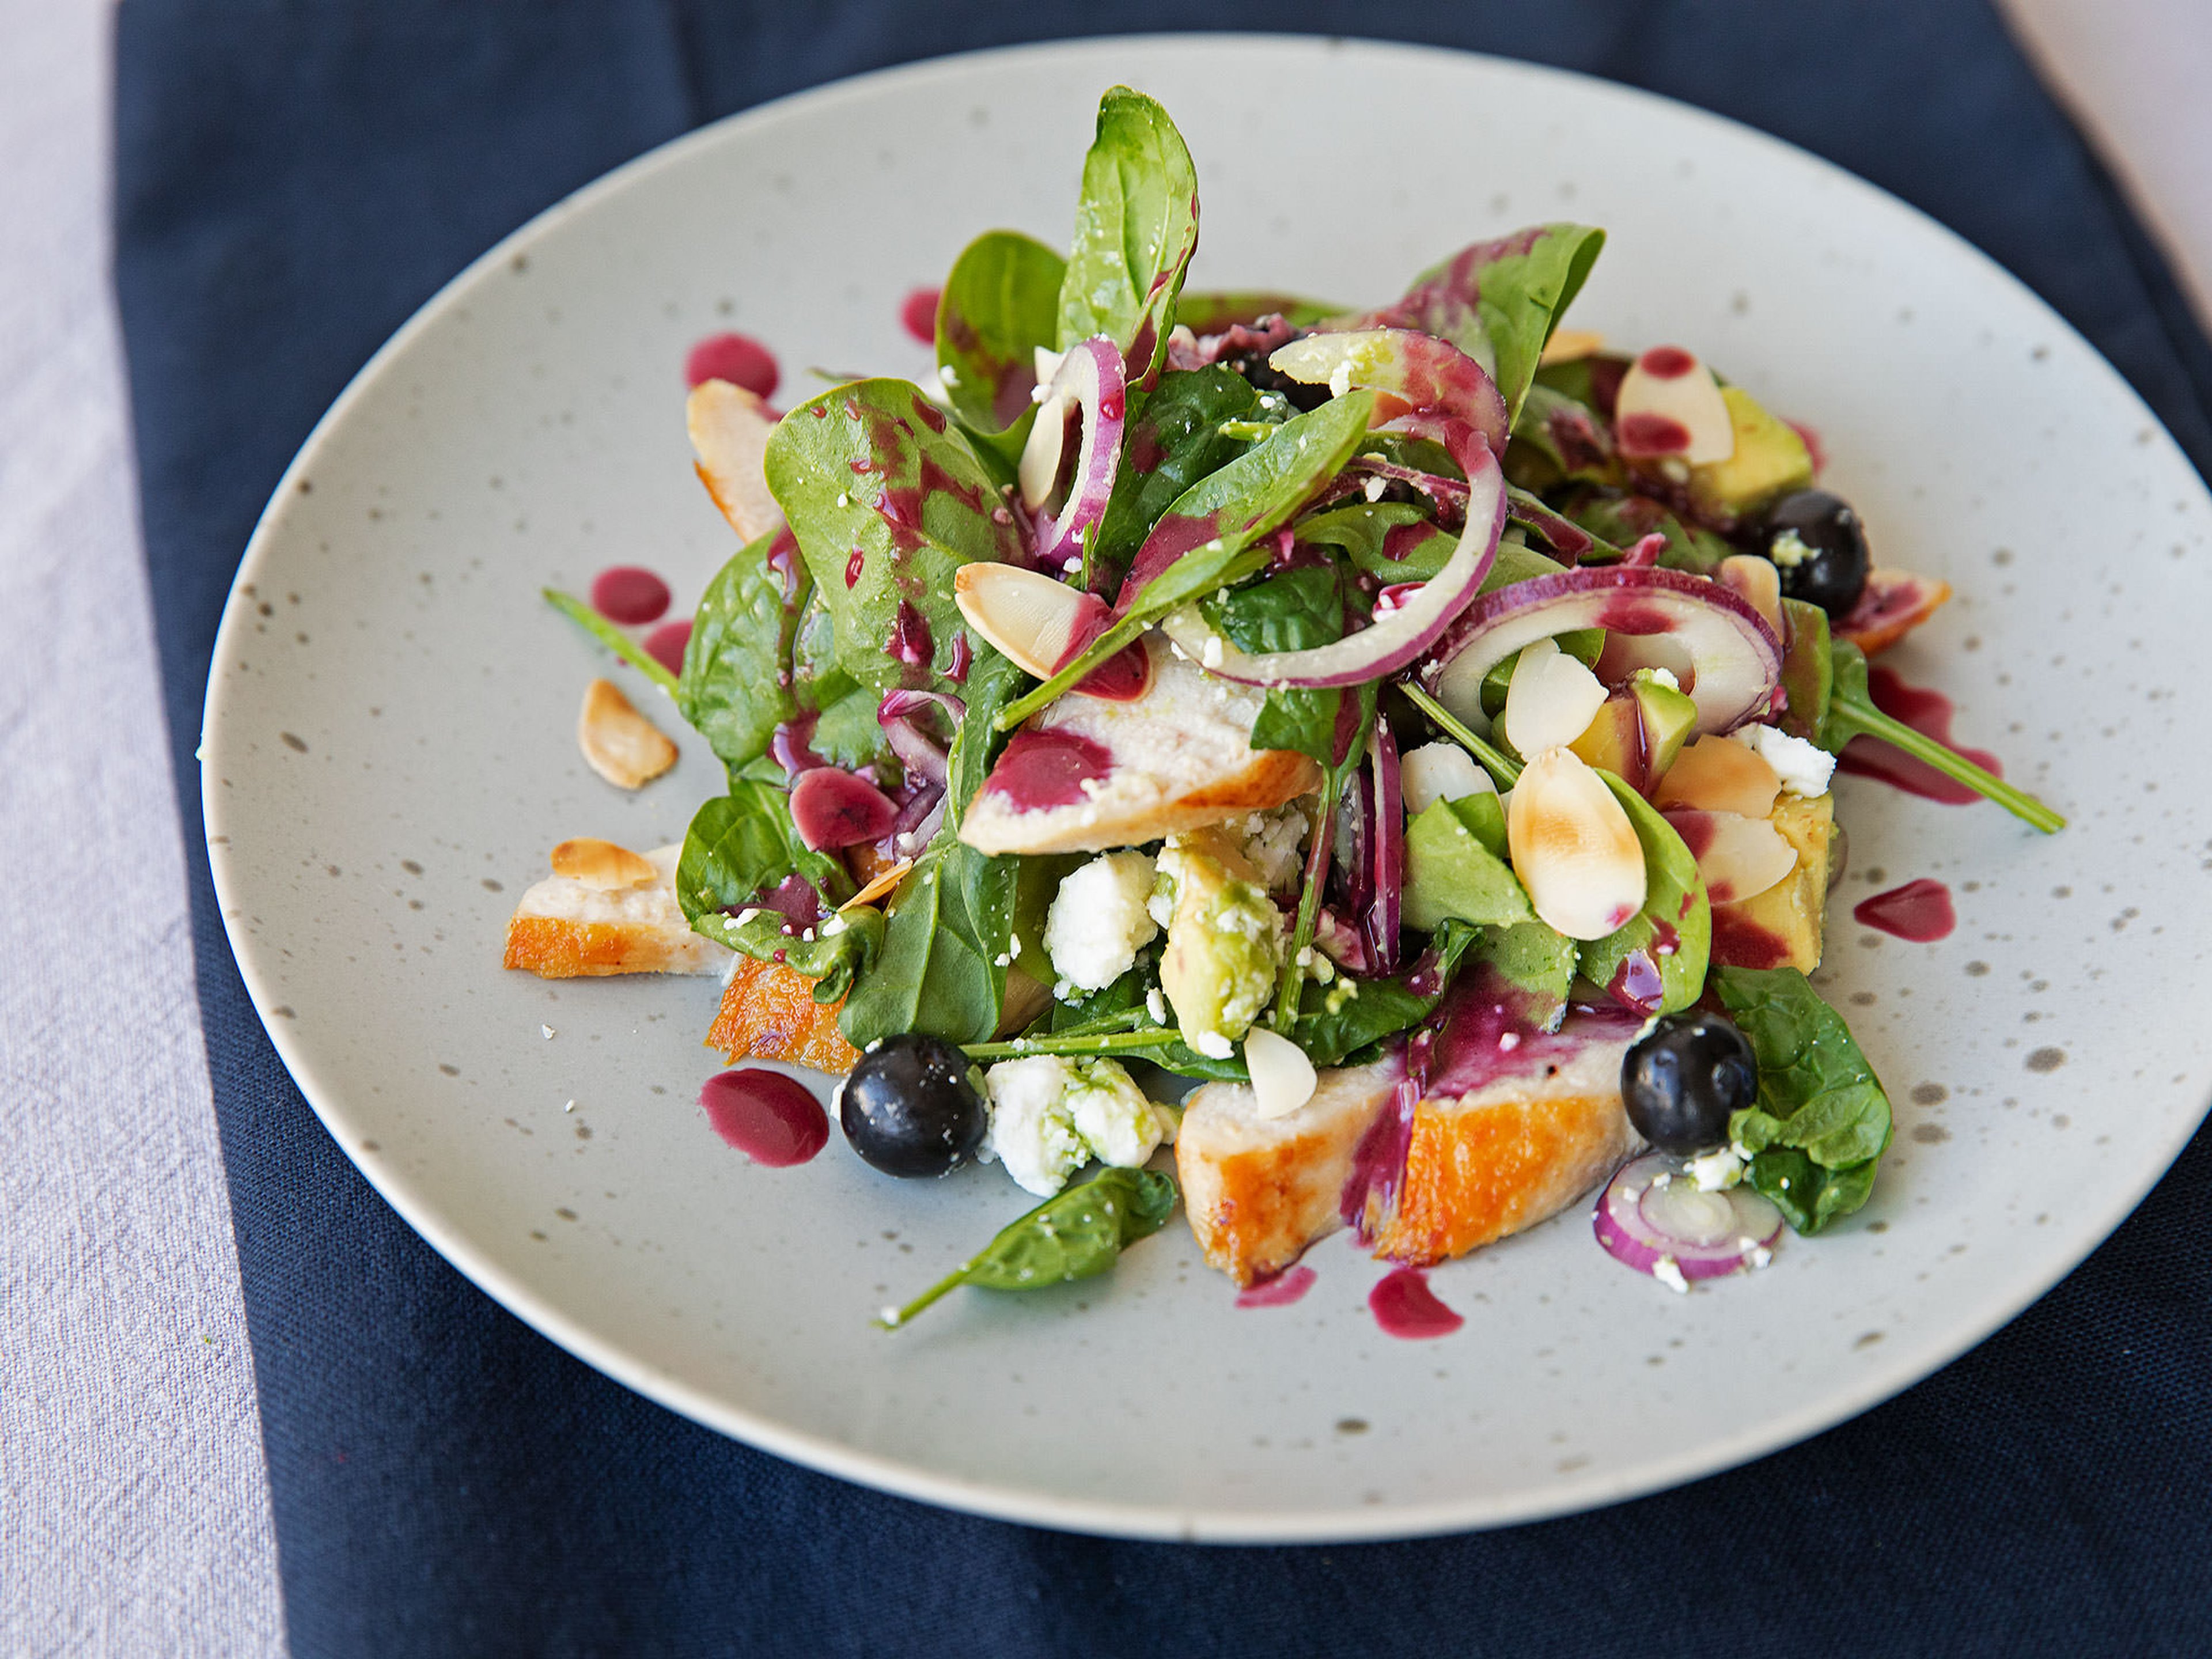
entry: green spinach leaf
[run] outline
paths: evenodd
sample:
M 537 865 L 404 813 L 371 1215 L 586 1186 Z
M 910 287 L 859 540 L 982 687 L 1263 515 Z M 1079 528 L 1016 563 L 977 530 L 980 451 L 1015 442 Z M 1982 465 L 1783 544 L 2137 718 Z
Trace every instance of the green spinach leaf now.
M 1484 792 L 1452 801 L 1438 800 L 1415 817 L 1407 830 L 1403 913 L 1407 926 L 1431 932 L 1449 917 L 1481 927 L 1508 927 L 1534 919 L 1528 896 L 1507 862 L 1504 816 L 1497 793 Z
M 1399 975 L 1358 980 L 1345 978 L 1328 987 L 1309 981 L 1303 988 L 1299 1015 L 1288 1034 L 1316 1066 L 1333 1066 L 1420 1023 L 1434 1012 L 1464 957 L 1478 943 L 1479 931 L 1449 919 L 1438 928 L 1424 956 Z
M 768 483 L 787 518 L 834 629 L 837 663 L 856 681 L 880 690 L 903 685 L 958 690 L 947 678 L 964 626 L 952 597 L 953 574 L 965 562 L 1018 558 L 1020 537 L 994 479 L 967 439 L 911 383 L 873 379 L 833 387 L 790 411 L 769 437 L 764 463 Z
M 1826 723 L 1833 688 L 1834 665 L 1831 650 L 1829 619 L 1823 610 L 1805 601 L 1786 597 L 1781 600 L 1785 636 L 1781 679 L 1786 702 L 1778 724 L 1790 734 L 1816 742 Z
M 824 918 L 818 927 L 791 931 L 789 921 L 778 911 L 764 908 L 755 911 L 747 921 L 720 912 L 706 913 L 694 921 L 695 930 L 755 960 L 779 963 L 814 981 L 812 996 L 819 1004 L 833 1004 L 848 995 L 857 981 L 871 969 L 879 951 L 884 933 L 884 921 L 875 908 L 863 904 Z
M 1612 773 L 1599 773 L 1627 813 L 1644 851 L 1648 890 L 1643 908 L 1617 932 L 1580 946 L 1578 969 L 1584 977 L 1616 991 L 1658 992 L 1657 1012 L 1674 1013 L 1693 1004 L 1703 992 L 1710 954 L 1711 920 L 1709 896 L 1694 860 L 1675 830 L 1644 798 Z
M 1308 649 L 1333 642 L 1342 636 L 1348 595 L 1342 570 L 1333 562 L 1302 567 L 1215 595 L 1200 604 L 1210 623 L 1240 649 L 1255 653 Z M 1251 738 L 1255 749 L 1297 750 L 1326 767 L 1334 761 L 1336 726 L 1344 693 L 1338 690 L 1286 687 L 1267 690 Z
M 1178 295 L 1198 240 L 1199 208 L 1195 167 L 1180 134 L 1159 103 L 1125 86 L 1115 86 L 1101 99 L 1093 143 L 1085 157 L 1071 251 L 1058 296 L 1058 346 L 1063 349 L 1095 335 L 1106 335 L 1121 349 L 1132 385 L 1151 386 L 1164 352 Z
M 1801 972 L 1788 969 L 1761 970 L 1723 967 L 1713 974 L 1713 988 L 1755 1051 L 1759 1070 L 1759 1103 L 1735 1113 L 1730 1123 L 1731 1140 L 1753 1154 L 1749 1178 L 1801 1233 L 1812 1234 L 1863 1205 L 1893 1131 L 1889 1099 L 1841 1017 L 1819 997 Z
M 775 784 L 741 777 L 732 780 L 730 794 L 705 801 L 693 816 L 679 858 L 675 879 L 676 896 L 688 921 L 698 931 L 703 917 L 756 905 L 759 895 L 794 874 L 805 877 L 831 905 L 848 898 L 854 890 L 842 864 L 831 855 L 805 847 L 792 820 L 787 792 Z
M 1429 520 L 1422 508 L 1409 502 L 1382 501 L 1337 507 L 1302 520 L 1297 527 L 1299 541 L 1341 549 L 1357 568 L 1389 585 L 1427 580 L 1439 573 L 1456 549 L 1459 537 Z
M 1093 558 L 1116 573 L 1127 566 L 1162 514 L 1188 489 L 1246 451 L 1251 441 L 1222 431 L 1228 422 L 1251 422 L 1261 416 L 1260 393 L 1230 368 L 1215 364 L 1199 370 L 1164 372 L 1150 395 L 1131 400 L 1123 452 L 1094 548 Z
M 1522 1017 L 1541 1031 L 1556 1031 L 1565 1017 L 1578 960 L 1577 945 L 1540 921 L 1533 920 L 1508 927 L 1482 929 L 1461 966 L 1463 973 L 1490 972 L 1523 997 Z
M 788 532 L 781 530 L 739 549 L 710 582 L 699 603 L 674 696 L 679 710 L 732 772 L 766 753 L 777 726 L 797 717 L 802 709 L 796 683 L 795 644 L 811 592 L 811 579 Z
M 1054 346 L 1058 322 L 1058 297 L 1066 264 L 1056 252 L 1021 233 L 996 229 L 971 240 L 956 261 L 941 294 L 934 340 L 939 372 L 957 416 L 984 450 L 1005 464 L 1009 481 L 1033 421 L 1036 349 Z
M 1509 416 L 1517 417 L 1534 378 L 1544 344 L 1584 282 L 1604 243 L 1605 233 L 1595 228 L 1562 222 L 1531 228 L 1506 237 L 1470 246 L 1425 272 L 1392 311 L 1410 326 L 1450 341 L 1490 371 L 1506 402 Z
M 964 1285 L 1000 1291 L 1032 1290 L 1095 1277 L 1108 1271 L 1127 1247 L 1158 1231 L 1171 1215 L 1180 1195 L 1174 1177 L 1148 1170 L 1108 1168 L 1091 1181 L 1066 1189 L 1035 1207 L 998 1233 L 983 1249 L 921 1296 L 878 1321 L 885 1329 L 897 1329 L 952 1290 Z

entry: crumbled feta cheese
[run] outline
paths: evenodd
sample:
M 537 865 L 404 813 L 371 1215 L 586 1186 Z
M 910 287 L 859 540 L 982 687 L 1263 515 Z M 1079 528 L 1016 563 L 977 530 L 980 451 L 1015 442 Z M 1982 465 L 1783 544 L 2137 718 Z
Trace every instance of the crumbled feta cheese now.
M 1216 1031 L 1199 1031 L 1189 1034 L 1192 1046 L 1195 1051 L 1208 1058 L 1224 1060 L 1231 1058 L 1233 1053 L 1233 1046 L 1227 1037 Z
M 1161 1143 L 1164 1131 L 1151 1103 L 1121 1064 L 1109 1058 L 1074 1064 L 1066 1103 L 1073 1125 L 1091 1154 L 1106 1165 L 1134 1168 L 1144 1164 Z
M 1340 398 L 1347 395 L 1352 387 L 1351 377 L 1352 370 L 1350 362 L 1340 361 L 1330 374 L 1328 385 L 1332 397 Z
M 1154 860 L 1140 852 L 1125 851 L 1105 854 L 1077 869 L 1062 882 L 1048 913 L 1043 940 L 1055 975 L 1070 984 L 1091 991 L 1103 990 L 1133 966 L 1138 951 L 1157 937 L 1159 924 L 1150 906 L 1157 878 Z
M 1678 1294 L 1687 1295 L 1689 1285 L 1676 1260 L 1672 1255 L 1662 1255 L 1654 1263 L 1651 1272 L 1654 1278 Z
M 1481 793 L 1496 793 L 1495 782 L 1466 750 L 1451 743 L 1440 741 L 1416 747 L 1403 757 L 1401 764 L 1401 793 L 1407 816 L 1417 816 L 1439 800 L 1455 800 Z
M 1681 689 L 1679 678 L 1672 671 L 1662 666 L 1656 666 L 1641 671 L 1650 681 L 1668 690 L 1679 692 Z
M 556 1035 L 556 1030 L 549 1024 L 541 1024 L 541 1031 L 544 1037 L 549 1040 L 552 1039 Z
M 1146 1012 L 1156 1025 L 1164 1025 L 1167 1019 L 1167 1009 L 1164 995 L 1158 986 L 1147 988 L 1146 1000 Z
M 1746 1240 L 1750 1246 L 1747 1252 L 1747 1259 L 1754 1270 L 1765 1268 L 1772 1261 L 1772 1251 L 1769 1247 Z
M 1828 792 L 1836 758 L 1810 742 L 1770 726 L 1751 726 L 1735 734 L 1750 745 L 1774 770 L 1786 793 L 1803 798 L 1816 798 Z
M 1201 662 L 1203 666 L 1209 669 L 1218 669 L 1224 660 L 1224 647 L 1219 636 L 1210 633 L 1206 640 L 1202 651 Z
M 990 1120 L 985 1150 L 1003 1164 L 1016 1183 L 1042 1198 L 1057 1194 L 1085 1158 L 1086 1149 L 1069 1113 L 1066 1098 L 1071 1067 L 1058 1055 L 1036 1055 L 998 1063 L 985 1074 Z
M 1294 804 L 1249 815 L 1237 826 L 1243 852 L 1257 872 L 1261 884 L 1273 893 L 1295 890 L 1304 866 L 1303 847 L 1309 828 L 1305 812 Z
M 1692 1178 L 1698 1192 L 1711 1192 L 1723 1190 L 1737 1185 L 1742 1178 L 1744 1163 L 1732 1146 L 1723 1146 L 1688 1160 L 1686 1172 Z
M 1768 548 L 1768 556 L 1773 563 L 1783 568 L 1794 568 L 1813 555 L 1814 550 L 1802 538 L 1795 529 L 1786 529 L 1771 540 Z

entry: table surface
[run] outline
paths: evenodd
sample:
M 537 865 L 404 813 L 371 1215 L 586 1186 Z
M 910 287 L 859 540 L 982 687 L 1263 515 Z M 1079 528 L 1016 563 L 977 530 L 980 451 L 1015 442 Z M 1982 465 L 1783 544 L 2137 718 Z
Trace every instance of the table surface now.
M 107 259 L 108 0 L 0 0 L 0 844 L 37 875 L 0 888 L 0 1273 L 12 1339 L 0 1348 L 0 1461 L 9 1516 L 0 1533 L 0 1649 L 11 1653 L 280 1653 L 283 1646 L 274 1547 L 237 1267 L 195 1004 L 178 820 L 165 756 Z M 2212 16 L 2197 0 L 2003 0 L 2002 9 L 2123 182 L 2206 319 L 2212 322 L 2212 108 L 2195 94 L 2212 80 Z M 67 923 L 56 923 L 55 891 L 70 894 Z

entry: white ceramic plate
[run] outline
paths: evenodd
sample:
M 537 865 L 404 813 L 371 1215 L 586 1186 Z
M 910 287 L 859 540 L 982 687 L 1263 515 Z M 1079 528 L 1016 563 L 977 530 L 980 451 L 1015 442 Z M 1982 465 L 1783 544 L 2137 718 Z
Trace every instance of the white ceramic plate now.
M 1883 1400 L 1978 1341 L 2075 1265 L 2142 1197 L 2200 1118 L 2210 1072 L 2197 992 L 2212 922 L 2203 770 L 2203 618 L 2212 611 L 2206 492 L 2122 380 L 2020 284 L 1942 228 L 1820 161 L 1713 117 L 1594 81 L 1476 58 L 1394 47 L 1182 37 L 1043 47 L 921 64 L 784 100 L 659 149 L 545 214 L 463 273 L 364 369 L 295 462 L 248 550 L 217 646 L 204 737 L 207 828 L 230 938 L 279 1051 L 334 1136 L 412 1226 L 501 1303 L 582 1358 L 668 1407 L 784 1456 L 929 1502 L 1086 1531 L 1219 1540 L 1330 1540 L 1437 1532 L 1559 1514 L 1662 1488 L 1779 1448 Z M 1627 343 L 1680 339 L 1820 433 L 1885 561 L 1948 576 L 1960 597 L 1892 659 L 1960 702 L 1960 727 L 2075 818 L 2046 840 L 1990 807 L 1945 808 L 1850 779 L 1838 792 L 1853 849 L 1821 979 L 1892 1087 L 1899 1132 L 1872 1204 L 1830 1237 L 1787 1241 L 1768 1272 L 1678 1297 L 1596 1248 L 1583 1209 L 1433 1275 L 1465 1330 L 1425 1344 L 1382 1335 L 1364 1310 L 1378 1269 L 1339 1237 L 1312 1252 L 1318 1285 L 1295 1307 L 1241 1312 L 1178 1222 L 1101 1280 L 1022 1298 L 963 1292 L 891 1339 L 868 1316 L 946 1271 L 1028 1202 L 994 1168 L 930 1184 L 880 1179 L 838 1143 L 803 1169 L 756 1169 L 715 1139 L 696 1105 L 714 981 L 540 981 L 498 968 L 507 913 L 558 839 L 595 833 L 640 848 L 676 839 L 716 775 L 704 747 L 635 798 L 590 775 L 572 738 L 580 688 L 607 660 L 537 598 L 617 562 L 661 568 L 687 605 L 732 541 L 690 472 L 679 367 L 696 337 L 736 327 L 772 343 L 799 398 L 806 368 L 923 374 L 898 307 L 979 229 L 1006 223 L 1063 244 L 1097 94 L 1124 79 L 1164 100 L 1200 163 L 1206 227 L 1194 283 L 1377 301 L 1461 241 L 1563 216 L 1607 226 L 1613 239 L 1573 319 Z M 1913 946 L 1853 926 L 1853 901 L 1917 875 L 1950 884 L 1961 924 L 1943 943 Z

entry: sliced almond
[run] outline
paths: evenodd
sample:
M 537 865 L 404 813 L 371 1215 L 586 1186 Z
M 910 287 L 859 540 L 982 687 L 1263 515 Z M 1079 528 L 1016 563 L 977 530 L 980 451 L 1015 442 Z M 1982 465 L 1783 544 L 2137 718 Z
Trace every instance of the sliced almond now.
M 1594 356 L 1603 348 L 1604 336 L 1595 331 L 1560 328 L 1553 331 L 1540 354 L 1540 364 L 1549 365 L 1579 361 Z
M 1778 568 L 1771 560 L 1754 555 L 1731 555 L 1722 560 L 1715 573 L 1716 579 L 1753 605 L 1772 630 L 1778 641 L 1784 638 Z
M 914 866 L 914 860 L 908 860 L 893 864 L 881 870 L 866 882 L 852 897 L 838 907 L 840 911 L 848 910 L 859 906 L 872 904 L 892 892 Z
M 678 748 L 631 703 L 619 689 L 605 678 L 594 678 L 587 687 L 578 720 L 577 737 L 583 758 L 602 778 L 619 787 L 634 791 L 673 767 L 678 757 Z
M 647 884 L 657 879 L 658 872 L 650 860 L 639 854 L 603 839 L 585 837 L 566 840 L 551 850 L 550 863 L 555 874 L 599 890 L 613 890 Z
M 1577 659 L 1560 652 L 1554 640 L 1539 639 L 1522 649 L 1511 678 L 1503 718 L 1504 734 L 1517 753 L 1527 756 L 1573 742 L 1587 728 L 1607 698 L 1607 690 L 1594 673 Z
M 1692 353 L 1669 344 L 1647 349 L 1625 374 L 1615 400 L 1615 428 L 1620 453 L 1635 459 L 1674 457 L 1693 465 L 1726 460 L 1735 453 L 1735 431 L 1730 414 L 1712 374 Z
M 1512 864 L 1539 917 L 1559 933 L 1579 940 L 1603 938 L 1624 925 L 1643 904 L 1647 890 L 1643 850 L 1628 816 L 1599 774 L 1566 748 L 1551 748 L 1530 759 L 1507 802 L 1507 834 Z
M 1695 858 L 1711 902 L 1717 905 L 1749 899 L 1768 890 L 1787 878 L 1797 865 L 1798 852 L 1767 817 L 1747 817 L 1733 812 L 1684 811 L 1668 813 L 1668 819 Z
M 1417 747 L 1403 756 L 1401 765 L 1401 786 L 1405 811 L 1409 817 L 1416 817 L 1437 802 L 1455 800 L 1480 793 L 1496 793 L 1495 781 L 1456 744 L 1440 741 Z
M 693 389 L 685 406 L 689 434 L 697 458 L 696 471 L 713 499 L 742 540 L 749 543 L 784 526 L 785 519 L 765 480 L 763 463 L 766 444 L 776 423 L 763 398 L 724 380 L 708 380 Z
M 1069 403 L 1063 396 L 1048 395 L 1038 407 L 1036 418 L 1018 464 L 1017 479 L 1024 506 L 1034 510 L 1047 501 L 1058 478 L 1066 443 Z
M 1255 1098 L 1255 1114 L 1262 1120 L 1279 1119 L 1303 1108 L 1316 1092 L 1318 1074 L 1308 1057 L 1295 1042 L 1263 1026 L 1255 1025 L 1249 1030 L 1243 1041 L 1244 1054 Z
M 1653 804 L 1663 811 L 1682 809 L 1733 813 L 1756 819 L 1768 817 L 1782 784 L 1771 764 L 1747 745 L 1732 738 L 1710 736 L 1699 738 L 1681 751 L 1652 793 Z
M 1079 590 L 1039 572 L 986 560 L 961 565 L 954 577 L 954 598 L 963 617 L 988 643 L 1029 674 L 1048 679 L 1060 664 L 1086 610 L 1098 603 Z

